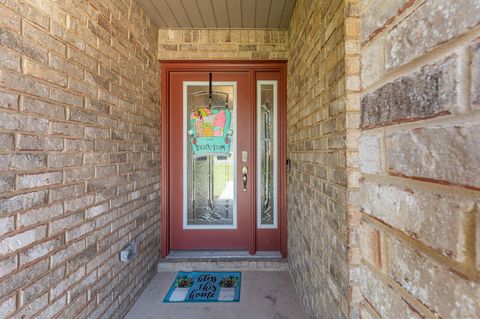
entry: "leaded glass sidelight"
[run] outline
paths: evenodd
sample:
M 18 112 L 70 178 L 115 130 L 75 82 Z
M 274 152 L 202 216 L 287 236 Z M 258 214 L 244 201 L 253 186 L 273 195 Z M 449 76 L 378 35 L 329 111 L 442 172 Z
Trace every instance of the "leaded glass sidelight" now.
M 184 178 L 183 205 L 183 229 L 229 229 L 237 227 L 235 189 L 236 129 L 236 82 L 213 82 L 211 103 L 209 107 L 209 82 L 183 82 L 183 94 L 184 152 L 183 156 Z M 205 151 L 205 148 L 215 150 L 211 152 Z M 223 152 L 216 152 L 219 148 Z M 229 147 L 224 147 L 226 142 Z
M 257 184 L 257 228 L 277 228 L 278 223 L 277 210 L 277 175 L 278 177 L 277 165 L 277 81 L 257 81 Z

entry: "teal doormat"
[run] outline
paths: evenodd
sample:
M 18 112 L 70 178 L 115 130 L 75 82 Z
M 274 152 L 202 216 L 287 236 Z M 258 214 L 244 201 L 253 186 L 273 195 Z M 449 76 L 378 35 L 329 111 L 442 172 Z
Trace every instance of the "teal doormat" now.
M 165 303 L 192 302 L 240 302 L 241 272 L 179 272 L 176 277 L 163 301 Z

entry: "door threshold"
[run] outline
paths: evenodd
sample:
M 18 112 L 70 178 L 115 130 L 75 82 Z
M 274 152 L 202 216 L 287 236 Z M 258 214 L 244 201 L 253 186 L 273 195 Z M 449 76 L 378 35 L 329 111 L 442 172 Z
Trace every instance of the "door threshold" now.
M 200 250 L 188 251 L 185 250 L 181 251 L 171 251 L 167 257 L 160 260 L 157 266 L 157 272 L 193 271 L 288 271 L 288 262 L 287 258 L 283 258 L 280 252 L 258 252 L 254 255 L 250 255 L 247 250 Z
M 245 260 L 255 260 L 264 259 L 268 260 L 275 259 L 282 259 L 281 253 L 277 251 L 259 251 L 254 255 L 250 255 L 248 250 L 178 250 L 174 251 L 170 251 L 169 255 L 165 258 L 168 260 L 189 260 L 193 259 L 198 260 L 213 260 L 211 259 L 228 260 L 238 259 Z

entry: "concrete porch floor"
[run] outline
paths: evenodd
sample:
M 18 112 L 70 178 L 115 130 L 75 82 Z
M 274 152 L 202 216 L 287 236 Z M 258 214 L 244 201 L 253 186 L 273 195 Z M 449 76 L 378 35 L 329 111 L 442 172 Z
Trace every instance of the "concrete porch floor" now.
M 194 319 L 198 318 L 219 319 L 241 319 L 245 318 L 266 319 L 300 319 L 305 318 L 290 275 L 287 271 L 242 271 L 241 296 L 239 303 L 163 303 L 164 298 L 175 277 L 176 272 L 161 272 L 157 274 L 125 317 L 127 319 L 166 319 L 185 318 Z

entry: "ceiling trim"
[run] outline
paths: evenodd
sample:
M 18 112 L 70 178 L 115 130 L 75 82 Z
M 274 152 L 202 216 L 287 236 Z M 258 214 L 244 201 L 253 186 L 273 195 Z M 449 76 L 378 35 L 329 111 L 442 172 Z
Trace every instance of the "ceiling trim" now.
M 139 0 L 140 4 L 144 7 L 147 13 L 158 27 L 162 29 L 251 29 L 274 30 L 284 30 L 288 29 L 289 24 L 296 1 L 297 0 Z

